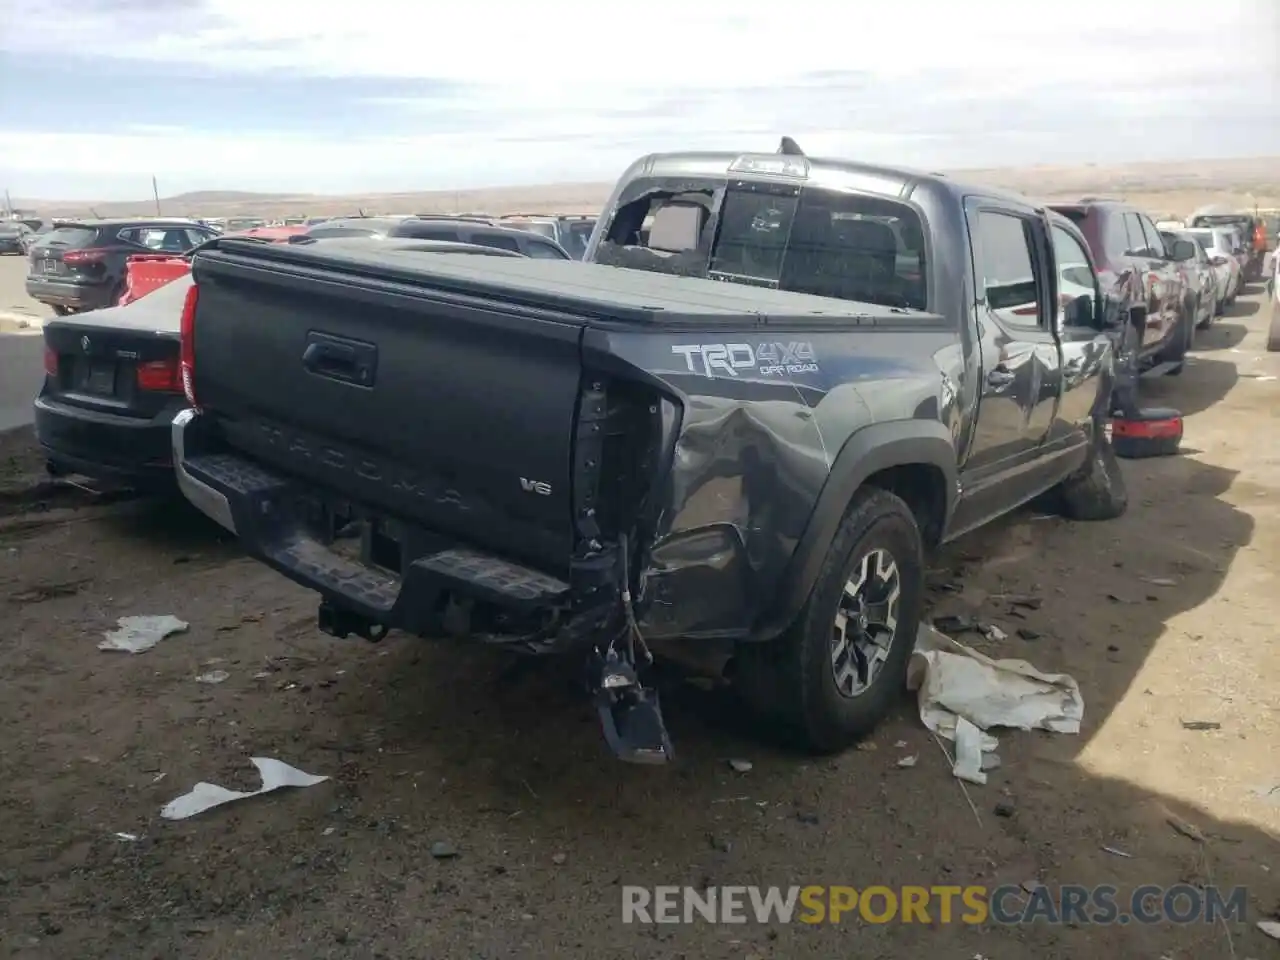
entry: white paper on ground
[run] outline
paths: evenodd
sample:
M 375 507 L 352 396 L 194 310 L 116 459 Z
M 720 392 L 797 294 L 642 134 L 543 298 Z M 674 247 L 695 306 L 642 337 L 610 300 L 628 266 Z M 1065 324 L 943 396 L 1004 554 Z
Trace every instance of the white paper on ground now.
M 987 784 L 987 777 L 983 769 L 983 736 L 981 731 L 962 716 L 956 719 L 955 728 L 955 760 L 953 766 L 953 773 L 957 778 L 981 785 Z
M 1083 701 L 1077 681 L 1068 675 L 1042 673 L 1026 661 L 1011 659 L 993 660 L 932 628 L 922 623 L 908 669 L 907 688 L 918 692 L 919 715 L 926 728 L 957 743 L 957 771 L 960 767 L 958 721 L 962 718 L 974 727 L 982 753 L 993 751 L 999 742 L 987 731 L 1001 727 L 1078 734 L 1083 716 Z M 973 737 L 966 729 L 965 738 Z
M 251 761 L 258 770 L 263 784 L 257 791 L 239 792 L 206 782 L 199 782 L 187 793 L 171 801 L 163 807 L 160 813 L 162 818 L 173 820 L 186 819 L 213 808 L 234 801 L 258 796 L 285 787 L 307 787 L 326 781 L 329 777 L 308 774 L 278 760 L 270 758 L 252 757 Z
M 134 616 L 117 618 L 118 629 L 104 634 L 105 639 L 98 644 L 98 649 L 105 651 L 118 651 L 136 654 L 147 651 L 172 634 L 187 631 L 189 624 L 170 615 L 158 616 Z

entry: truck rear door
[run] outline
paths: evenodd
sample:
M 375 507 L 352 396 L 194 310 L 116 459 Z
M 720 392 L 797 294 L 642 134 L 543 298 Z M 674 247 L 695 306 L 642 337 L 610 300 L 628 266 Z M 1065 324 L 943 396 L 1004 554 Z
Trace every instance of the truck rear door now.
M 975 196 L 966 203 L 966 215 L 973 251 L 982 362 L 981 398 L 964 468 L 968 480 L 977 483 L 984 477 L 1002 473 L 1031 458 L 1050 432 L 1061 387 L 1062 369 L 1058 342 L 1053 330 L 1053 283 L 1041 266 L 1047 254 L 1036 251 L 1037 237 L 1043 237 L 1042 220 L 1033 210 Z

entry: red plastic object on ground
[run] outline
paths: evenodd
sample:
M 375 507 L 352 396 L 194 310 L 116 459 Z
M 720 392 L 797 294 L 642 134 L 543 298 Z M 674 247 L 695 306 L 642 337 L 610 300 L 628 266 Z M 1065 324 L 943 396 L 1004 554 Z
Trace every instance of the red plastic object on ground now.
M 157 254 L 135 254 L 126 260 L 125 290 L 117 304 L 123 306 L 140 298 L 190 271 L 190 262 L 181 255 Z
M 1183 434 L 1183 419 L 1180 412 L 1171 408 L 1146 408 L 1124 417 L 1111 419 L 1112 446 L 1115 452 L 1120 457 L 1131 459 L 1173 455 L 1178 453 Z

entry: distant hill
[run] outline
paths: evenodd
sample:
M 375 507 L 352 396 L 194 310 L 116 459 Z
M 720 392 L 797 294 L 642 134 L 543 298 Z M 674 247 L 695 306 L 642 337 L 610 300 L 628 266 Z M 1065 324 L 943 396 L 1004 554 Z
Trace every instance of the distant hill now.
M 238 191 L 194 191 L 162 199 L 162 204 L 184 205 L 209 205 L 261 202 L 276 202 L 293 199 L 306 200 L 307 194 L 289 195 L 273 193 Z
M 1237 208 L 1280 207 L 1280 157 L 1112 165 L 1036 166 L 1017 169 L 989 169 L 952 171 L 960 179 L 983 182 L 1044 199 L 1100 195 L 1122 197 L 1157 215 L 1184 215 L 1205 204 L 1220 203 Z M 594 213 L 605 203 L 612 183 L 565 183 L 461 190 L 334 195 L 269 193 L 211 190 L 190 192 L 161 200 L 162 213 L 170 216 L 283 218 L 289 216 L 323 216 L 386 213 L 458 213 L 463 212 Z M 156 213 L 154 200 L 90 203 L 15 198 L 14 205 L 47 216 L 88 216 L 91 208 L 101 216 L 143 216 Z

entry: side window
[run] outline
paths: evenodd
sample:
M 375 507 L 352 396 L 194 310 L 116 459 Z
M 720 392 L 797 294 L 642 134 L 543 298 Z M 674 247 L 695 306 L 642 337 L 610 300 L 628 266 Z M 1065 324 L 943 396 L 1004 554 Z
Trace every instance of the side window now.
M 1167 259 L 1168 255 L 1167 248 L 1164 240 L 1154 224 L 1147 217 L 1139 215 L 1139 219 L 1146 237 L 1145 246 L 1148 255 Z
M 1143 255 L 1147 242 L 1143 232 L 1141 222 L 1135 213 L 1127 213 L 1123 215 L 1127 238 L 1126 254 L 1139 256 Z
M 501 235 L 488 234 L 478 231 L 470 236 L 467 242 L 474 244 L 507 250 L 514 252 L 520 252 L 519 244 L 515 238 Z
M 188 248 L 194 247 L 217 235 L 208 231 L 203 231 L 189 227 L 185 232 L 187 236 L 188 244 Z
M 446 242 L 462 242 L 458 231 L 454 228 L 435 226 L 422 226 L 414 225 L 411 227 L 397 228 L 394 232 L 396 236 L 424 240 Z
M 1095 310 L 1101 305 L 1101 298 L 1096 276 L 1090 264 L 1087 252 L 1076 237 L 1060 227 L 1056 226 L 1052 228 L 1052 238 L 1058 277 L 1059 302 L 1056 314 L 1058 326 L 1064 325 L 1067 305 L 1082 297 L 1090 297 Z
M 140 246 L 151 246 L 158 245 L 159 238 L 157 231 L 148 230 L 144 228 L 124 228 L 117 233 L 117 237 L 122 241 Z M 157 234 L 153 238 L 152 234 Z M 153 243 L 148 243 L 149 239 Z
M 1104 220 L 1104 246 L 1109 261 L 1125 256 L 1129 251 L 1131 246 L 1123 216 L 1117 212 L 1109 211 L 1103 214 Z
M 159 236 L 158 249 L 165 253 L 183 253 L 190 249 L 191 245 L 186 230 L 179 228 L 170 228 L 155 231 Z
M 1032 249 L 1029 222 L 1020 217 L 1003 213 L 981 212 L 978 217 L 977 241 L 979 278 L 987 306 L 1002 322 L 1023 327 L 1039 327 L 1040 309 L 1044 294 L 1037 280 Z
M 527 244 L 527 253 L 531 258 L 540 259 L 551 259 L 562 260 L 566 259 L 563 253 L 557 248 L 548 244 L 538 242 L 534 241 Z

